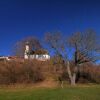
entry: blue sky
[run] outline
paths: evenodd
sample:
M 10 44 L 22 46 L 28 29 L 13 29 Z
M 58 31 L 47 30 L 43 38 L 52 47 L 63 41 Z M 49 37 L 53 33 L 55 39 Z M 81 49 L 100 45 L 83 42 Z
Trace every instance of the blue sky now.
M 43 39 L 44 33 L 49 32 L 57 31 L 61 31 L 64 35 L 69 35 L 77 31 L 83 31 L 89 28 L 94 29 L 97 33 L 99 36 L 100 32 L 100 1 L 98 0 L 0 0 L 0 55 L 10 55 L 11 53 L 11 49 L 14 44 L 21 39 L 28 36 L 35 36 L 39 38 L 39 39 Z

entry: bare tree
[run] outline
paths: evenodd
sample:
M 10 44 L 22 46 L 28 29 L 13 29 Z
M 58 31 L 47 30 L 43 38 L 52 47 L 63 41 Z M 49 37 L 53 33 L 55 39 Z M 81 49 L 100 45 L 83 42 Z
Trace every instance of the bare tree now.
M 28 42 L 31 50 L 36 50 L 42 48 L 42 47 L 39 40 L 35 37 L 28 37 L 26 38 L 25 38 L 19 41 L 14 45 L 13 50 L 14 55 L 18 56 L 22 56 L 23 57 L 24 56 L 25 48 L 26 43 Z
M 77 32 L 79 33 L 74 33 L 73 35 L 68 38 L 67 43 L 65 42 L 63 37 L 62 37 L 60 33 L 56 33 L 52 34 L 53 33 L 47 33 L 45 37 L 45 38 L 47 42 L 50 46 L 52 49 L 53 51 L 54 49 L 55 53 L 61 57 L 63 62 L 62 65 L 68 68 L 67 69 L 67 70 L 71 84 L 71 85 L 75 85 L 76 83 L 76 78 L 79 68 L 80 64 L 82 64 L 88 62 L 93 62 L 99 60 L 100 60 L 100 42 L 97 43 L 97 39 L 96 34 L 94 31 L 90 30 L 88 31 L 87 31 L 83 33 Z M 68 59 L 68 55 L 70 55 L 66 52 L 68 51 L 66 50 L 70 48 L 73 49 L 73 55 L 71 55 L 75 58 L 71 60 L 75 61 L 74 62 L 74 66 L 73 71 L 71 70 L 70 65 L 70 60 Z M 70 44 L 70 47 L 69 47 L 65 44 Z
M 72 85 L 75 85 L 76 81 L 75 83 L 76 79 L 76 76 L 78 72 L 80 65 L 84 63 L 90 62 L 94 62 L 98 60 L 100 60 L 100 42 L 97 43 L 98 39 L 96 36 L 96 34 L 93 30 L 89 30 L 83 33 L 77 32 L 79 33 L 74 33 L 70 38 L 69 36 L 69 41 L 68 41 L 74 52 L 73 54 L 74 58 L 74 65 L 75 65 L 73 73 L 72 74 L 69 66 L 68 71 L 68 73 L 71 80 Z
M 64 43 L 66 43 L 64 38 L 60 32 L 57 32 L 53 33 L 46 33 L 45 38 L 47 44 L 48 44 L 53 55 L 54 60 L 53 58 L 53 64 L 55 67 L 56 68 L 55 71 L 57 73 L 58 79 L 61 85 L 62 88 L 63 86 L 63 78 L 60 76 L 65 72 L 66 68 L 65 66 L 66 66 L 65 60 L 66 62 L 67 60 L 67 55 L 65 51 L 66 51 L 66 44 Z M 57 70 L 60 69 L 60 71 Z M 60 67 L 62 68 L 59 68 Z

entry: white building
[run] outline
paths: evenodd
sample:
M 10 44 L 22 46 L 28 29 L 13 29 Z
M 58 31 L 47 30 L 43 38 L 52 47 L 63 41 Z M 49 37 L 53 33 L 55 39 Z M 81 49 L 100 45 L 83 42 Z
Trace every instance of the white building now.
M 0 61 L 4 61 L 5 60 L 9 61 L 10 60 L 9 57 L 4 56 L 0 56 Z
M 47 51 L 42 49 L 34 51 L 30 50 L 29 44 L 27 43 L 25 47 L 24 59 L 35 59 L 43 61 L 49 60 L 50 58 L 50 56 Z

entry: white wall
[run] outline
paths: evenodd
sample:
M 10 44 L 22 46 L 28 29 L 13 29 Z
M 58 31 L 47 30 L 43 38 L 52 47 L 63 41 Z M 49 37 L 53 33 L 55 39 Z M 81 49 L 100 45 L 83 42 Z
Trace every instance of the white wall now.
M 43 54 L 45 55 L 29 55 L 29 58 L 28 55 L 25 55 L 24 58 L 26 59 L 30 59 L 28 58 L 32 59 L 45 60 L 50 60 L 50 56 L 47 54 Z

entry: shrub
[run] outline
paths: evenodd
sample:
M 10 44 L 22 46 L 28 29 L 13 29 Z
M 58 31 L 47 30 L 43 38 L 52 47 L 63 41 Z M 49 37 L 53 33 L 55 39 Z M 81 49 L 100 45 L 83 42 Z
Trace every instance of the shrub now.
M 15 62 L 17 61 L 11 61 L 9 62 L 0 62 L 0 84 L 7 84 L 22 83 L 28 83 L 32 82 L 30 83 L 38 82 L 44 80 L 44 77 L 41 71 L 41 67 L 39 66 L 37 66 L 36 62 L 31 61 L 17 62 L 19 61 Z
M 78 81 L 82 83 L 84 83 L 85 81 L 85 83 L 89 82 L 96 83 L 100 83 L 100 67 L 94 64 L 88 63 L 89 64 L 85 64 L 81 67 L 80 72 L 80 76 Z

